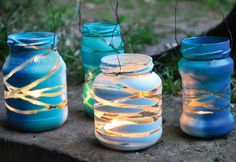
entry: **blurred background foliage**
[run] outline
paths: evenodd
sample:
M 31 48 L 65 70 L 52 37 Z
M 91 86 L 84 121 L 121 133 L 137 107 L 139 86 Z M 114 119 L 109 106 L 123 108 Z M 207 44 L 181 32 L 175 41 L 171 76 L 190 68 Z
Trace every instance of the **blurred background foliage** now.
M 170 41 L 174 42 L 174 25 L 174 10 L 175 0 L 119 0 L 119 14 L 124 35 L 126 42 L 126 52 L 142 52 L 145 46 L 156 45 L 162 41 L 166 36 L 171 35 L 172 37 Z M 37 31 L 53 31 L 52 15 L 49 4 L 47 0 L 40 0 L 36 1 L 28 0 L 0 0 L 0 65 L 2 65 L 8 53 L 8 48 L 6 43 L 7 35 L 18 32 Z M 79 32 L 79 18 L 77 12 L 78 4 L 78 0 L 51 0 L 55 15 L 55 28 L 60 40 L 58 47 L 59 52 L 67 64 L 69 79 L 71 83 L 79 84 L 83 82 L 83 69 L 80 56 L 80 41 L 81 35 Z M 220 6 L 224 13 L 228 14 L 236 0 L 183 0 L 178 2 L 180 3 L 180 9 L 178 9 L 178 23 L 184 22 L 186 27 L 181 30 L 179 28 L 177 32 L 185 34 L 187 36 L 200 35 L 200 31 L 188 31 L 187 29 L 197 25 L 198 21 L 194 19 L 200 19 L 209 15 L 212 20 L 216 18 L 220 22 L 222 18 L 214 9 Z M 164 81 L 164 94 L 176 95 L 180 93 L 181 87 L 180 77 L 177 70 L 177 65 L 180 55 L 178 50 L 174 50 L 170 52 L 154 58 L 155 67 L 154 70 L 161 75 Z M 82 0 L 81 10 L 83 23 L 95 21 L 115 21 L 115 17 L 112 11 L 108 0 Z M 234 78 L 232 82 L 233 92 L 236 92 L 236 82 Z M 233 97 L 236 98 L 235 93 Z

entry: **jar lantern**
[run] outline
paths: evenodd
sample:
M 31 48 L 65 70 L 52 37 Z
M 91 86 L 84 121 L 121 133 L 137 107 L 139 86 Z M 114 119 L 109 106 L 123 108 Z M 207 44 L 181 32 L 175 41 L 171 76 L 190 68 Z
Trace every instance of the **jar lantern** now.
M 56 128 L 63 124 L 67 118 L 68 111 L 67 106 L 66 68 L 66 65 L 55 48 L 58 40 L 54 33 L 44 32 L 31 32 L 27 33 L 23 33 L 13 34 L 8 36 L 8 43 L 10 52 L 4 64 L 3 69 L 4 96 L 7 116 L 7 120 L 10 125 L 20 130 L 29 131 L 43 131 Z
M 89 116 L 93 117 L 93 112 L 94 114 L 93 107 L 94 103 L 92 91 L 92 86 L 94 78 L 98 75 L 101 71 L 99 66 L 101 62 L 101 58 L 105 56 L 110 55 L 122 53 L 124 53 L 124 46 L 123 42 L 121 38 L 120 27 L 118 24 L 106 22 L 95 22 L 97 23 L 92 23 L 84 24 L 82 27 L 82 32 L 83 36 L 81 44 L 81 48 L 82 60 L 84 66 L 85 80 L 82 95 L 84 107 Z
M 155 144 L 160 138 L 162 133 L 162 107 L 161 109 L 162 101 L 162 82 L 160 78 L 156 73 L 152 72 L 153 66 L 152 58 L 149 56 L 138 54 L 124 54 L 120 55 L 114 55 L 103 57 L 101 61 L 101 66 L 102 73 L 98 75 L 94 81 L 93 88 L 95 104 L 94 107 L 95 133 L 96 137 L 103 145 L 116 150 L 125 150 L 129 151 L 143 149 Z
M 179 62 L 179 71 L 182 77 L 183 97 L 183 112 L 181 116 L 180 123 L 181 129 L 186 133 L 193 136 L 207 138 L 217 137 L 222 136 L 230 132 L 234 126 L 234 120 L 230 108 L 230 80 L 234 67 L 234 63 L 230 55 L 231 51 L 230 46 L 230 42 L 227 38 L 208 36 L 196 37 L 188 38 L 182 41 L 182 56 L 183 56 Z

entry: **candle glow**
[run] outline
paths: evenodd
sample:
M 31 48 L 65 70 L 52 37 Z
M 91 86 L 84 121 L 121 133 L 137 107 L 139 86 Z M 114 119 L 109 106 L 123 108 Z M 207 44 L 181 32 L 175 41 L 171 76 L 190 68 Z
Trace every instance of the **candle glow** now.
M 111 148 L 121 150 L 138 150 L 152 145 L 158 141 L 162 132 L 162 111 L 161 107 L 162 103 L 162 86 L 161 79 L 154 72 L 145 72 L 152 67 L 152 62 L 149 56 L 125 54 L 118 56 L 120 60 L 121 70 L 120 75 L 116 75 L 117 70 L 120 69 L 116 56 L 107 56 L 102 59 L 101 69 L 103 73 L 99 74 L 96 78 L 93 85 L 94 98 L 95 104 L 94 103 L 95 127 L 95 135 L 102 144 Z M 131 74 L 126 75 L 126 71 Z M 138 65 L 133 66 L 136 62 Z M 140 73 L 136 73 L 137 69 Z M 107 58 L 108 62 L 105 62 Z M 137 58 L 133 59 L 133 57 Z

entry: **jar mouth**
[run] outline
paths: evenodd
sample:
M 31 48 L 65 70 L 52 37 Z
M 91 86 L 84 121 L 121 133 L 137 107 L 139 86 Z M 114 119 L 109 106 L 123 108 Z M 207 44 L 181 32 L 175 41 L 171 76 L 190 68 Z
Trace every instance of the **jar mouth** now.
M 47 48 L 53 45 L 54 46 L 56 46 L 58 42 L 58 39 L 55 33 L 49 32 L 27 32 L 25 33 L 21 33 L 11 34 L 8 36 L 8 40 L 7 42 L 10 47 L 30 48 L 34 49 Z
M 195 45 L 210 45 L 214 44 L 214 45 L 218 44 L 225 43 L 229 42 L 229 39 L 225 37 L 209 36 L 202 36 L 200 37 L 195 37 L 187 38 L 182 41 L 182 44 Z
M 152 57 L 142 54 L 130 54 L 126 53 L 124 54 L 112 55 L 106 56 L 101 59 L 101 65 L 100 65 L 102 72 L 106 74 L 118 75 L 135 75 L 147 73 L 152 71 L 154 65 L 153 64 Z
M 88 23 L 83 25 L 82 27 L 82 31 L 83 35 L 90 37 L 97 37 L 101 36 L 105 37 L 112 36 L 116 36 L 120 35 L 120 25 L 116 23 L 110 22 L 95 22 L 91 23 Z
M 190 59 L 197 59 L 202 60 L 217 59 L 227 57 L 230 55 L 230 51 L 231 51 L 230 47 L 230 43 L 229 39 L 225 37 L 207 36 L 203 36 L 199 37 L 192 37 L 184 39 L 181 43 L 183 57 Z

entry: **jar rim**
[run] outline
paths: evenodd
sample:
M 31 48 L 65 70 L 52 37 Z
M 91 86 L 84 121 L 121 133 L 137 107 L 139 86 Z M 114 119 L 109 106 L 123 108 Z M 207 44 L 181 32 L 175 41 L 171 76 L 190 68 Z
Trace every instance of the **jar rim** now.
M 90 23 L 87 23 L 82 26 L 82 34 L 89 37 L 95 37 L 104 36 L 102 37 L 111 36 L 115 36 L 120 35 L 120 25 L 116 23 L 112 22 L 94 22 Z
M 101 66 L 101 71 L 106 74 L 110 74 L 117 75 L 117 74 L 124 75 L 135 75 L 147 73 L 152 71 L 154 65 L 153 62 L 152 57 L 142 54 L 137 54 L 125 53 L 123 54 L 119 54 L 106 56 L 101 59 L 101 63 L 100 68 Z
M 49 32 L 26 32 L 22 33 L 19 33 L 11 34 L 8 36 L 8 40 L 7 42 L 10 47 L 14 47 L 31 48 L 35 48 L 33 49 L 48 47 L 53 46 L 51 45 L 56 46 L 58 42 L 58 39 L 55 33 Z
M 182 44 L 195 45 L 214 45 L 224 43 L 229 43 L 229 39 L 227 37 L 213 36 L 201 36 L 197 37 L 193 37 L 185 38 L 182 42 Z
M 219 59 L 224 58 L 229 56 L 231 51 L 230 45 L 230 41 L 229 39 L 225 37 L 211 36 L 200 36 L 198 37 L 192 37 L 184 39 L 181 43 L 181 51 L 184 58 L 196 60 L 206 60 Z

